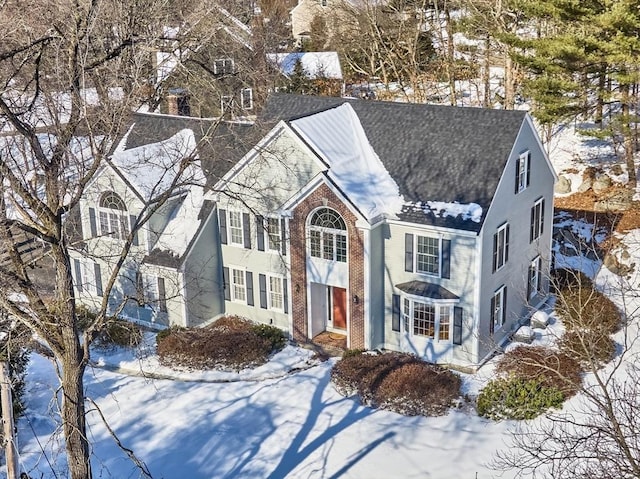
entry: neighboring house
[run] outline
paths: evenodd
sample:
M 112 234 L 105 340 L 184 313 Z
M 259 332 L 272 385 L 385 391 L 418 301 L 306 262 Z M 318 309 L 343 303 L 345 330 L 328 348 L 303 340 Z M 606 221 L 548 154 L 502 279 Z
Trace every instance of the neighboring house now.
M 276 68 L 285 78 L 284 86 L 288 85 L 296 75 L 303 75 L 305 80 L 307 80 L 311 83 L 310 88 L 320 90 L 322 95 L 331 96 L 341 96 L 344 92 L 344 85 L 341 65 L 337 52 L 295 52 L 291 53 L 271 53 L 266 55 L 268 63 Z
M 328 97 L 275 95 L 270 98 L 260 123 L 273 126 L 240 161 L 229 160 L 209 182 L 202 199 L 200 232 L 176 256 L 203 265 L 204 281 L 181 305 L 189 310 L 191 301 L 204 303 L 197 321 L 178 315 L 164 323 L 200 324 L 226 314 L 235 314 L 285 329 L 295 341 L 305 342 L 326 331 L 345 335 L 349 348 L 384 349 L 412 352 L 430 361 L 468 367 L 480 364 L 548 298 L 553 188 L 556 177 L 527 112 L 350 100 Z M 98 194 L 84 203 L 83 231 L 90 231 L 90 205 L 97 207 Z M 153 258 L 153 245 L 147 246 L 145 262 Z M 151 262 L 154 274 L 161 265 Z
M 326 15 L 331 3 L 336 3 L 337 0 L 298 0 L 298 4 L 292 9 L 290 14 L 291 18 L 292 35 L 297 44 L 301 45 L 306 40 L 311 39 L 312 23 L 317 16 Z
M 162 96 L 160 107 L 162 113 L 201 117 L 254 118 L 259 104 L 264 100 L 264 89 L 262 85 L 267 67 L 262 52 L 255 49 L 252 29 L 219 5 L 214 11 L 216 28 L 208 26 L 212 19 L 203 19 L 202 24 L 193 25 L 189 30 L 169 27 L 165 28 L 165 46 L 154 54 L 156 91 L 160 92 Z

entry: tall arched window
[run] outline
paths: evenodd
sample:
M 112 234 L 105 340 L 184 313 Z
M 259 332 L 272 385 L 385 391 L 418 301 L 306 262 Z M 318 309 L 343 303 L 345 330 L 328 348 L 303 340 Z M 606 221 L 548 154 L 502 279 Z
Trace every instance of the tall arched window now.
M 310 254 L 312 257 L 321 258 L 330 261 L 347 262 L 347 230 L 345 222 L 337 212 L 328 208 L 322 208 L 313 213 L 309 224 Z
M 129 233 L 129 219 L 125 205 L 122 199 L 114 192 L 106 192 L 100 197 L 99 206 L 99 213 L 100 235 L 110 235 L 117 239 L 125 239 Z

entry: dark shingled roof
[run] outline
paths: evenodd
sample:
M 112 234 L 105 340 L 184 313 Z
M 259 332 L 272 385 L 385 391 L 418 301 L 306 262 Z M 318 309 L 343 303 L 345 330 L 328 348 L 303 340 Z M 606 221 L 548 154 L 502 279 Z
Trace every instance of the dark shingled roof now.
M 257 142 L 260 138 L 260 132 L 250 124 L 189 117 L 139 113 L 133 113 L 129 124 L 133 126 L 126 139 L 125 150 L 161 141 L 171 137 L 181 130 L 186 129 L 192 130 L 198 143 L 199 154 L 203 169 L 207 177 L 207 187 L 210 187 L 222 178 Z M 114 144 L 114 148 L 119 144 L 119 140 Z M 128 126 L 125 132 L 130 131 Z
M 460 298 L 442 286 L 435 284 L 416 280 L 408 282 L 395 285 L 395 287 L 408 294 L 424 297 L 437 300 L 457 300 Z
M 370 143 L 399 187 L 400 192 L 408 202 L 429 201 L 476 203 L 482 207 L 484 219 L 497 188 L 498 183 L 526 114 L 522 111 L 517 111 L 375 101 L 329 97 L 276 94 L 270 97 L 262 114 L 263 121 L 292 120 L 332 108 L 348 102 L 357 114 Z M 483 224 L 451 217 L 442 218 L 409 209 L 399 216 L 407 221 L 479 231 Z

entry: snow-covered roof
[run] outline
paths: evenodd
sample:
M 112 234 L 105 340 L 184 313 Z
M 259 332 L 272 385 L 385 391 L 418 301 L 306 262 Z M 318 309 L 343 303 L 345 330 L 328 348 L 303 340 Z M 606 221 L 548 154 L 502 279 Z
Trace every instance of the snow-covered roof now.
M 261 121 L 289 120 L 295 124 L 302 118 L 309 122 L 319 122 L 324 115 L 347 104 L 353 109 L 357 121 L 371 148 L 397 186 L 399 193 L 406 200 L 398 219 L 404 221 L 478 232 L 481 228 L 516 140 L 523 126 L 528 127 L 526 112 L 516 111 L 376 101 L 305 95 L 272 94 L 261 116 Z M 335 136 L 326 140 L 329 148 L 347 133 L 331 124 L 318 125 L 317 129 L 327 128 Z M 351 127 L 343 121 L 342 128 Z
M 395 217 L 409 210 L 441 218 L 451 217 L 480 223 L 482 216 L 482 207 L 475 203 L 464 204 L 457 202 L 430 201 L 418 202 L 407 202 L 399 192 L 399 187 L 387 170 L 372 146 L 361 124 L 358 116 L 348 102 L 338 107 L 291 121 L 291 125 L 322 158 L 329 166 L 328 175 L 369 221 L 379 216 Z
M 286 76 L 291 76 L 294 72 L 296 63 L 300 61 L 307 78 L 319 78 L 342 79 L 342 70 L 337 52 L 296 52 L 294 53 L 273 53 L 267 54 L 267 60 L 273 64 Z
M 204 193 L 205 177 L 200 164 L 194 132 L 189 129 L 181 130 L 165 140 L 129 149 L 124 149 L 129 135 L 135 125 L 132 126 L 117 146 L 110 160 L 111 164 L 137 193 L 144 202 L 151 202 L 172 188 L 172 196 L 179 194 L 184 195 L 169 214 L 169 220 L 159 236 L 153 249 L 166 253 L 175 258 L 181 258 L 185 253 L 204 220 L 200 214 L 204 204 Z M 184 160 L 189 162 L 182 172 L 179 171 Z
M 323 159 L 329 166 L 328 175 L 367 219 L 372 219 L 380 215 L 395 216 L 401 211 L 404 199 L 400 196 L 398 186 L 389 174 L 373 149 L 351 105 L 344 104 L 336 108 L 292 121 L 290 124 Z
M 24 136 L 17 134 L 5 134 L 0 136 L 0 154 L 2 160 L 20 182 L 30 191 L 37 186 L 37 190 L 33 191 L 41 200 L 45 201 L 45 189 L 43 181 L 37 181 L 39 176 L 44 175 L 45 166 L 38 161 L 30 143 Z M 108 146 L 109 140 L 101 136 L 97 135 L 91 139 L 85 136 L 75 136 L 70 139 L 68 147 L 63 150 L 65 167 L 60 173 L 60 181 L 66 185 L 66 194 L 62 201 L 67 205 L 74 193 L 73 188 L 77 186 L 78 178 L 82 177 L 90 166 L 95 160 L 93 147 L 106 141 Z M 16 219 L 23 218 L 14 206 L 19 205 L 25 209 L 23 214 L 29 214 L 31 210 L 16 191 L 10 187 L 9 179 L 5 178 L 4 182 L 6 187 L 4 192 L 8 217 Z M 58 143 L 58 136 L 48 133 L 38 133 L 37 138 L 40 148 L 48 162 Z
M 126 142 L 127 134 L 121 141 L 114 151 L 110 160 L 112 165 L 122 174 L 125 179 L 136 191 L 144 202 L 153 201 L 156 197 L 169 189 L 174 182 L 179 186 L 204 185 L 205 178 L 199 163 L 196 140 L 193 131 L 185 129 L 162 141 L 126 150 L 122 148 Z M 176 179 L 182 163 L 186 159 L 191 162 L 183 171 L 180 178 Z

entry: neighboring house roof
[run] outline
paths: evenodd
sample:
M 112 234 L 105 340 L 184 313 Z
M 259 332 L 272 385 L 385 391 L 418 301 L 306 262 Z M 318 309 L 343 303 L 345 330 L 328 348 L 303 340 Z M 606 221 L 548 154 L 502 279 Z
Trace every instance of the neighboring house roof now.
M 189 48 L 182 50 L 177 39 L 181 28 L 172 26 L 165 26 L 163 29 L 163 37 L 172 43 L 163 50 L 156 52 L 156 83 L 160 84 L 165 81 L 190 52 Z M 239 44 L 243 46 L 248 50 L 253 51 L 253 33 L 250 27 L 234 16 L 230 12 L 218 5 L 213 5 L 213 7 L 219 14 L 219 25 L 218 29 L 224 31 Z M 193 48 L 194 52 L 198 50 L 204 45 L 198 45 Z
M 289 77 L 294 73 L 296 64 L 299 60 L 307 77 L 311 79 L 322 78 L 337 79 L 342 80 L 343 77 L 339 58 L 337 52 L 298 52 L 294 53 L 270 53 L 266 55 L 268 61 L 277 67 L 283 75 Z
M 405 103 L 357 100 L 329 97 L 277 94 L 270 97 L 262 114 L 262 121 L 290 120 L 294 124 L 301 118 L 349 104 L 353 110 L 371 147 L 397 186 L 405 204 L 398 216 L 406 221 L 476 231 L 480 230 L 515 142 L 526 116 L 526 112 Z

